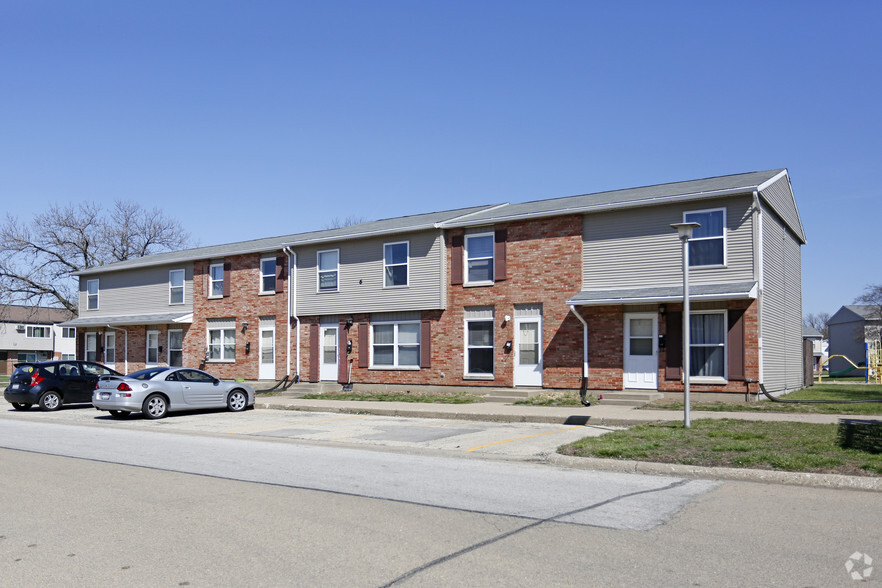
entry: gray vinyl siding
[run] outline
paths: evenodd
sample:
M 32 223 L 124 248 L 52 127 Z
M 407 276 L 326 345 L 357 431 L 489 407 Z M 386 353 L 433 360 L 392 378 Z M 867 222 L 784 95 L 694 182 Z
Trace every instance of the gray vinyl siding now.
M 796 390 L 804 386 L 802 346 L 801 261 L 800 245 L 797 239 L 767 207 L 763 207 L 762 222 L 763 246 L 763 281 L 761 311 L 761 333 L 763 345 L 763 381 L 768 392 L 779 392 Z
M 853 362 L 859 365 L 866 360 L 866 332 L 865 328 L 866 322 L 863 318 L 857 317 L 854 321 L 828 325 L 829 331 L 829 355 L 843 355 Z M 853 367 L 842 358 L 835 357 L 831 359 L 828 365 L 831 372 L 841 371 Z M 866 370 L 853 371 L 852 376 L 865 376 Z
M 395 312 L 443 308 L 443 242 L 439 231 L 393 235 L 297 248 L 297 314 L 301 316 L 371 312 Z M 408 285 L 404 287 L 384 288 L 384 244 L 409 241 Z M 339 249 L 338 292 L 317 292 L 317 251 Z
M 664 206 L 654 206 L 602 213 L 585 214 L 583 218 L 583 290 L 653 286 L 682 285 L 682 247 L 676 231 L 669 225 L 683 221 L 683 212 L 721 208 L 726 208 L 726 267 L 690 268 L 690 282 L 696 284 L 712 284 L 724 282 L 742 282 L 754 280 L 752 221 L 751 213 L 752 196 L 718 199 Z
M 790 185 L 788 177 L 785 176 L 778 180 L 762 191 L 761 195 L 768 203 L 773 210 L 781 217 L 788 228 L 803 242 L 805 242 L 805 236 L 803 233 L 800 219 L 793 194 Z
M 83 318 L 108 316 L 157 314 L 175 312 L 188 313 L 193 311 L 193 263 L 189 262 L 173 266 L 150 267 L 96 274 L 80 277 L 79 306 L 79 317 Z M 185 273 L 184 286 L 184 304 L 169 305 L 169 270 L 183 269 Z M 87 282 L 93 279 L 99 279 L 99 310 L 87 310 L 87 298 L 86 294 Z

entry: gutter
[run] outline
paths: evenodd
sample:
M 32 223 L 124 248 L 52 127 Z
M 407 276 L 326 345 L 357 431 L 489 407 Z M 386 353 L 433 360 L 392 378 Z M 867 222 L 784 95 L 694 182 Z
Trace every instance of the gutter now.
M 758 334 L 757 338 L 758 352 L 758 385 L 764 385 L 764 348 L 763 344 L 764 306 L 764 252 L 763 213 L 759 195 L 759 189 L 753 191 L 754 209 L 754 240 L 756 271 L 755 276 L 758 285 L 757 302 L 757 328 Z
M 296 382 L 300 381 L 301 348 L 300 339 L 300 320 L 296 313 L 296 252 L 293 251 L 290 246 L 284 246 L 283 250 L 288 260 L 288 291 L 287 318 L 286 322 L 287 330 L 286 341 L 287 339 L 286 352 L 286 373 L 290 378 L 291 372 L 291 359 L 290 355 L 291 345 L 291 319 L 293 318 L 296 322 L 296 328 L 295 332 L 296 340 Z
M 570 304 L 569 307 L 572 312 L 583 325 L 583 378 L 587 379 L 589 370 L 588 353 L 588 326 L 587 322 L 576 309 L 574 305 Z

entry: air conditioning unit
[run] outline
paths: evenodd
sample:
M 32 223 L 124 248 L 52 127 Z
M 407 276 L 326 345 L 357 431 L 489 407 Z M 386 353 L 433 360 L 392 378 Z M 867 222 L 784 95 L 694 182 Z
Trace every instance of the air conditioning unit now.
M 17 325 L 16 330 L 19 333 L 24 333 L 26 329 L 25 330 L 25 325 Z

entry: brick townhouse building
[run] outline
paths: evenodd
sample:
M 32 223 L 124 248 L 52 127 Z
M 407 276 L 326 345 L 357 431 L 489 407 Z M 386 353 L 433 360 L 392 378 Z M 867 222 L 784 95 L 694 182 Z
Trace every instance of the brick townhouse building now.
M 78 328 L 79 355 L 128 371 L 156 364 L 199 366 L 221 377 L 272 380 L 284 377 L 367 386 L 477 386 L 578 389 L 584 377 L 588 389 L 617 390 L 636 388 L 673 392 L 682 391 L 682 248 L 672 223 L 699 222 L 690 247 L 692 389 L 701 392 L 755 393 L 761 381 L 769 391 L 782 392 L 803 387 L 800 248 L 805 239 L 787 171 L 780 169 L 530 202 L 489 205 L 374 221 L 348 227 L 218 245 L 149 256 L 80 271 L 80 317 L 66 324 Z

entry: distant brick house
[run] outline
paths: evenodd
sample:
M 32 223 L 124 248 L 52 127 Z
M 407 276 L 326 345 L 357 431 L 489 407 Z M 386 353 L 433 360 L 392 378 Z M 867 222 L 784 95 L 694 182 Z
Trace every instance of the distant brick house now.
M 637 388 L 674 392 L 682 390 L 682 285 L 681 244 L 671 224 L 686 220 L 702 223 L 690 244 L 692 388 L 697 391 L 728 393 L 756 392 L 760 381 L 771 391 L 782 392 L 802 387 L 801 285 L 800 250 L 805 238 L 786 170 L 774 170 L 524 203 L 491 205 L 375 221 L 349 227 L 153 255 L 80 272 L 80 318 L 68 323 L 81 329 L 81 354 L 101 360 L 109 347 L 118 370 L 123 356 L 128 370 L 159 363 L 199 366 L 223 377 L 276 380 L 287 375 L 305 380 L 380 386 L 478 386 L 577 389 L 585 377 L 588 388 L 606 390 Z

